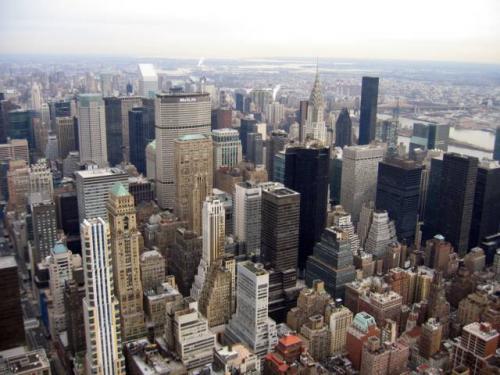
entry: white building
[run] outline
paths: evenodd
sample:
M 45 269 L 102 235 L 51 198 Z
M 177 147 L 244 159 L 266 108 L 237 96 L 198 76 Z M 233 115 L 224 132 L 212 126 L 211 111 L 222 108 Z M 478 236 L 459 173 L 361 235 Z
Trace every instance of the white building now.
M 116 182 L 121 182 L 128 191 L 128 175 L 122 170 L 115 168 L 92 168 L 87 170 L 79 171 L 75 172 L 76 180 L 77 194 L 79 214 L 79 221 L 81 222 L 85 219 L 100 217 L 107 219 L 106 203 L 108 202 L 109 193 L 111 189 Z
M 284 105 L 278 102 L 271 102 L 273 103 L 269 104 L 266 112 L 267 118 L 269 124 L 274 130 L 278 129 L 278 127 L 284 119 Z
M 213 160 L 214 171 L 217 171 L 221 167 L 235 167 L 242 159 L 242 148 L 238 130 L 225 128 L 223 129 L 217 129 L 212 131 L 213 149 L 214 153 Z
M 309 104 L 307 110 L 306 125 L 305 129 L 307 137 L 321 141 L 322 143 L 326 145 L 326 127 L 324 117 L 324 103 L 319 77 L 319 72 L 316 73 L 315 81 L 310 95 Z
M 200 134 L 209 136 L 211 129 L 211 117 L 210 98 L 208 94 L 198 94 L 157 94 L 155 101 L 155 128 L 156 150 L 156 181 L 155 186 L 158 204 L 162 208 L 173 208 L 175 205 L 175 196 L 176 190 L 174 164 L 174 141 L 182 136 L 190 134 Z
M 82 251 L 84 262 L 85 288 L 85 296 L 83 300 L 84 317 L 86 340 L 86 364 L 87 374 L 108 375 L 125 375 L 124 359 L 121 349 L 121 345 L 119 305 L 114 293 L 113 274 L 110 243 L 110 234 L 108 224 L 100 218 L 95 219 L 84 220 L 81 226 Z
M 139 90 L 138 94 L 143 97 L 154 98 L 156 93 L 158 90 L 158 76 L 156 70 L 152 64 L 139 64 L 138 68 L 139 70 Z
M 340 203 L 351 215 L 352 221 L 357 224 L 363 202 L 375 201 L 378 170 L 378 163 L 384 159 L 385 148 L 378 145 L 361 145 L 346 147 L 343 150 L 342 174 L 341 189 L 341 196 Z
M 367 221 L 370 223 L 366 239 L 364 242 L 364 250 L 378 259 L 380 259 L 384 257 L 386 253 L 388 245 L 397 241 L 396 231 L 394 222 L 390 220 L 387 211 L 376 210 L 372 212 L 372 217 Z
M 79 147 L 81 163 L 94 163 L 101 167 L 105 167 L 108 165 L 107 154 L 106 131 L 105 114 L 105 107 L 104 102 L 100 94 L 82 94 L 78 96 L 78 114 L 79 136 Z
M 32 84 L 31 95 L 31 109 L 32 109 L 36 111 L 40 111 L 41 110 L 42 102 L 40 85 L 36 82 Z
M 242 182 L 235 185 L 234 202 L 234 233 L 240 241 L 245 241 L 245 254 L 260 256 L 261 238 L 261 214 L 262 190 L 260 186 L 247 182 Z
M 55 334 L 66 329 L 66 319 L 64 301 L 64 292 L 65 282 L 72 279 L 72 254 L 62 242 L 58 242 L 52 249 L 48 258 L 49 264 L 49 272 L 50 276 L 49 285 L 52 297 L 52 313 L 50 325 Z
M 206 365 L 212 363 L 213 359 L 213 353 L 215 346 L 215 334 L 208 329 L 208 323 L 198 310 L 196 301 L 192 301 L 187 308 L 179 311 L 175 313 L 174 322 L 174 337 L 177 354 L 184 365 L 188 370 Z
M 36 164 L 31 164 L 29 171 L 30 194 L 39 193 L 42 199 L 47 200 L 52 200 L 54 191 L 53 186 L 53 178 L 52 173 L 45 159 L 39 159 Z
M 261 358 L 273 348 L 277 343 L 277 338 L 276 323 L 268 317 L 269 287 L 269 274 L 260 264 L 256 264 L 250 261 L 244 261 L 237 264 L 237 308 L 225 331 L 224 340 L 230 343 L 236 343 L 241 342 L 248 346 L 253 352 Z

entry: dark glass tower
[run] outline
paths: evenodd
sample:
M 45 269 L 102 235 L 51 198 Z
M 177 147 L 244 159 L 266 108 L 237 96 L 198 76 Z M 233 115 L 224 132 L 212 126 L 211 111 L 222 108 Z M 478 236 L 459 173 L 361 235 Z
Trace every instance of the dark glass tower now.
M 240 140 L 242 145 L 242 152 L 245 157 L 247 153 L 247 134 L 253 132 L 253 126 L 258 122 L 253 118 L 244 118 L 242 119 L 241 119 L 239 132 L 240 136 Z
M 471 225 L 469 244 L 469 248 L 479 246 L 485 237 L 496 234 L 500 231 L 500 167 L 497 163 L 485 161 L 481 163 L 478 168 L 477 175 L 474 202 Z
M 349 240 L 348 233 L 339 228 L 330 227 L 325 229 L 321 237 L 321 241 L 314 246 L 314 251 L 307 261 L 305 280 L 308 287 L 312 287 L 315 280 L 320 280 L 324 281 L 326 290 L 332 297 L 344 299 L 345 285 L 355 280 L 355 269 L 353 265 L 353 254 Z
M 269 181 L 275 181 L 274 176 L 274 156 L 279 152 L 283 150 L 288 141 L 287 133 L 282 130 L 275 130 L 270 135 L 266 149 L 267 154 L 266 159 L 266 164 L 267 164 L 266 168 L 268 172 L 268 177 Z
M 246 160 L 253 163 L 257 165 L 259 164 L 263 164 L 263 145 L 262 134 L 253 132 L 247 134 L 247 149 Z
M 448 149 L 449 132 L 450 126 L 445 124 L 425 123 L 414 123 L 413 128 L 413 133 L 410 142 L 409 149 L 410 157 L 414 158 L 415 149 L 419 148 L 426 151 L 433 149 L 438 149 L 446 152 Z
M 431 169 L 430 167 L 427 195 L 425 206 L 425 218 L 423 230 L 423 239 L 426 240 L 433 238 L 438 232 L 438 223 L 440 219 L 439 208 L 439 201 L 441 186 L 441 182 L 443 163 L 442 158 L 432 158 L 431 161 Z
M 446 153 L 443 158 L 443 166 L 439 201 L 440 205 L 438 228 L 441 234 L 454 246 L 455 250 L 463 257 L 469 249 L 469 238 L 474 201 L 478 162 L 477 158 L 454 153 Z
M 139 173 L 146 175 L 146 169 L 145 150 L 147 145 L 155 138 L 154 133 L 155 132 L 154 125 L 154 109 L 151 107 L 137 107 L 139 108 L 134 108 L 128 113 L 129 119 L 129 133 L 130 155 L 130 161 L 137 169 Z
M 395 221 L 396 231 L 399 240 L 405 239 L 410 243 L 414 238 L 417 221 L 422 166 L 412 161 L 396 158 L 391 158 L 379 163 L 378 170 L 378 174 L 376 200 L 376 208 L 380 210 L 386 210 L 391 219 Z
M 123 159 L 122 123 L 121 108 L 121 100 L 116 97 L 104 97 L 105 107 L 106 135 L 107 149 L 107 156 L 109 165 L 114 166 L 120 163 Z
M 343 108 L 339 115 L 335 125 L 335 146 L 343 148 L 343 147 L 352 145 L 352 123 L 349 112 L 348 108 Z
M 8 127 L 7 136 L 13 139 L 27 139 L 30 152 L 33 152 L 36 146 L 35 143 L 34 131 L 33 130 L 32 121 L 35 116 L 34 112 L 30 110 L 15 110 L 8 112 Z
M 362 85 L 360 109 L 359 132 L 359 145 L 363 145 L 368 144 L 375 139 L 376 133 L 377 104 L 378 100 L 378 95 L 379 77 L 362 77 Z
M 237 111 L 244 112 L 244 100 L 245 98 L 243 94 L 241 93 L 236 93 L 235 96 L 235 108 Z
M 496 134 L 494 148 L 493 159 L 499 161 L 500 161 L 500 126 L 498 126 L 496 130 Z
M 319 240 L 326 224 L 328 197 L 329 159 L 329 148 L 320 145 L 312 144 L 307 146 L 290 147 L 286 149 L 285 160 L 285 186 L 300 193 L 301 197 L 300 212 L 299 255 L 299 268 L 303 270 L 308 256 L 311 255 L 314 243 Z

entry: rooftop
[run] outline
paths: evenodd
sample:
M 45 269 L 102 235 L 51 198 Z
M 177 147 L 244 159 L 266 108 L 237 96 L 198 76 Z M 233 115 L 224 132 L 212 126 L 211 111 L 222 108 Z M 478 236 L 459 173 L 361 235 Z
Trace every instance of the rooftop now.
M 110 191 L 111 194 L 118 197 L 122 196 L 129 196 L 130 194 L 123 184 L 119 182 L 116 182 L 112 187 Z
M 200 140 L 204 140 L 211 139 L 207 136 L 202 134 L 188 134 L 186 135 L 180 136 L 180 137 L 176 139 L 179 141 L 191 141 Z
M 68 249 L 62 242 L 57 242 L 59 243 L 56 243 L 53 249 L 53 253 L 56 254 L 63 254 L 67 253 Z
M 17 263 L 14 256 L 3 256 L 1 257 L 0 258 L 0 269 L 8 268 L 17 267 Z

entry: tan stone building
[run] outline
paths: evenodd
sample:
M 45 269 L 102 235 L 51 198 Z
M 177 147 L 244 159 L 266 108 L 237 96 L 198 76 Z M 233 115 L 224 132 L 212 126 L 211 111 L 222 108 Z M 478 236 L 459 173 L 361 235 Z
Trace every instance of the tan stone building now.
M 210 137 L 206 135 L 196 134 L 191 134 L 177 138 L 174 143 L 174 166 L 176 185 L 175 207 L 177 216 L 182 220 L 186 220 L 190 229 L 201 235 L 201 216 L 203 204 L 206 197 L 212 193 L 213 183 L 213 150 L 212 141 Z
M 140 337 L 145 333 L 143 298 L 143 290 L 141 281 L 140 264 L 139 256 L 140 252 L 141 235 L 137 228 L 134 201 L 132 196 L 121 183 L 116 183 L 111 189 L 107 206 L 111 237 L 111 247 L 112 251 L 115 292 L 120 305 L 122 336 L 124 341 Z

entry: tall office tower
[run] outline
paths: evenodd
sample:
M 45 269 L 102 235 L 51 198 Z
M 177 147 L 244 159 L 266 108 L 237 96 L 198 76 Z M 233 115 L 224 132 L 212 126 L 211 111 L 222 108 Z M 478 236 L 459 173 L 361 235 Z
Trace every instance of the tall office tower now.
M 269 181 L 274 181 L 274 158 L 277 153 L 284 150 L 285 146 L 288 142 L 288 137 L 287 133 L 283 130 L 276 130 L 271 132 L 266 149 L 266 168 L 268 172 Z
M 430 164 L 429 181 L 428 179 L 427 195 L 425 205 L 425 211 L 424 216 L 425 218 L 423 232 L 423 239 L 426 240 L 431 238 L 438 234 L 439 229 L 438 226 L 440 219 L 440 195 L 442 178 L 443 162 L 443 155 L 440 155 L 434 158 L 431 158 Z
M 381 211 L 377 210 L 373 212 L 366 238 L 364 240 L 364 248 L 366 252 L 373 255 L 377 259 L 384 259 L 387 250 L 387 246 L 392 243 L 397 241 L 396 231 L 394 223 L 389 217 L 387 211 Z
M 325 314 L 326 320 L 329 325 L 331 335 L 330 348 L 330 352 L 332 355 L 344 353 L 346 347 L 346 342 L 347 328 L 351 325 L 353 318 L 352 312 L 346 307 L 342 305 L 340 300 L 336 299 L 335 303 L 331 303 L 326 307 Z
M 9 130 L 9 123 L 10 117 L 9 112 L 20 108 L 20 107 L 8 100 L 5 100 L 5 97 L 3 93 L 0 93 L 0 140 L 2 143 L 6 143 Z
M 147 100 L 136 96 L 124 96 L 120 97 L 110 97 L 104 98 L 106 119 L 106 136 L 109 165 L 114 166 L 124 161 L 129 161 L 130 148 L 129 119 L 129 112 L 136 107 L 142 107 L 147 108 L 148 113 L 146 122 L 147 128 L 145 132 L 149 133 L 150 137 L 154 138 L 154 132 L 153 128 L 154 120 L 153 118 L 154 114 L 152 99 Z
M 157 92 L 159 88 L 158 83 L 158 76 L 156 70 L 152 64 L 138 64 L 139 74 L 139 79 L 138 94 L 143 97 L 153 98 Z
M 253 132 L 247 134 L 247 147 L 246 160 L 256 165 L 260 165 L 264 162 L 263 158 L 264 144 L 262 134 Z
M 128 112 L 129 150 L 129 162 L 135 165 L 139 173 L 146 175 L 146 148 L 149 143 L 154 140 L 155 133 L 154 124 L 154 108 L 142 107 L 136 107 Z
M 64 302 L 64 289 L 66 281 L 72 280 L 72 254 L 62 242 L 59 242 L 51 249 L 49 261 L 49 271 L 50 277 L 49 284 L 52 297 L 53 315 L 50 326 L 54 333 L 58 333 L 66 329 L 66 318 Z
M 54 188 L 53 187 L 53 178 L 52 173 L 45 159 L 39 159 L 37 163 L 30 165 L 29 173 L 30 193 L 40 193 L 42 199 L 47 199 L 51 200 L 53 197 Z
M 171 261 L 169 265 L 169 270 L 172 275 L 174 275 L 179 291 L 185 296 L 189 296 L 191 286 L 195 278 L 196 272 L 202 256 L 202 236 L 200 236 L 195 232 L 187 230 L 184 228 L 178 228 L 175 233 L 175 242 L 171 247 Z
M 231 319 L 224 334 L 224 340 L 233 344 L 241 342 L 247 345 L 260 359 L 277 344 L 276 326 L 274 321 L 268 317 L 269 281 L 269 275 L 260 264 L 256 264 L 250 261 L 244 261 L 237 264 L 238 271 L 237 282 L 237 307 L 236 312 Z
M 410 244 L 415 236 L 415 231 L 417 223 L 422 166 L 413 161 L 396 158 L 390 158 L 379 163 L 378 168 L 378 173 L 376 197 L 376 208 L 379 210 L 386 210 L 391 219 L 395 221 L 397 237 L 401 240 L 407 240 Z
M 143 290 L 147 291 L 159 287 L 165 280 L 165 260 L 158 250 L 150 250 L 142 252 L 140 256 L 140 265 L 141 281 Z
M 2 286 L 0 289 L 0 299 L 2 302 L 2 307 L 0 310 L 0 330 L 2 334 L 0 337 L 0 350 L 5 350 L 24 345 L 26 341 L 25 336 L 25 332 L 21 302 L 20 289 L 18 271 L 18 266 L 14 256 L 2 256 L 0 259 L 0 278 L 2 281 Z
M 469 244 L 469 248 L 479 246 L 485 237 L 498 233 L 500 228 L 500 164 L 497 162 L 482 161 L 479 165 L 477 172 L 473 211 L 472 212 L 471 226 Z
M 173 334 L 175 351 L 186 368 L 190 370 L 204 366 L 213 362 L 213 353 L 216 343 L 216 335 L 209 330 L 207 321 L 198 310 L 197 302 L 186 299 L 183 304 L 188 305 L 183 309 L 176 311 L 173 317 Z
M 79 215 L 79 221 L 81 222 L 85 219 L 89 219 L 97 217 L 107 218 L 106 204 L 108 200 L 110 190 L 116 182 L 121 182 L 127 189 L 128 185 L 128 175 L 122 170 L 115 168 L 107 168 L 105 169 L 93 169 L 78 171 L 75 173 L 76 179 L 77 194 Z
M 243 113 L 244 111 L 244 104 L 245 94 L 240 92 L 236 92 L 235 95 L 235 109 L 238 111 Z
M 495 140 L 493 156 L 494 161 L 495 160 L 500 161 L 500 126 L 497 126 Z
M 441 180 L 440 199 L 440 219 L 438 225 L 439 232 L 449 240 L 457 252 L 462 256 L 469 250 L 469 236 L 470 232 L 478 165 L 478 158 L 453 153 L 446 153 L 443 158 L 443 167 Z
M 261 221 L 262 191 L 261 187 L 251 182 L 243 182 L 235 184 L 234 203 L 234 233 L 239 240 L 245 243 L 245 253 L 250 257 L 254 255 L 260 256 L 261 252 Z
M 332 225 L 336 227 L 340 228 L 347 233 L 350 245 L 350 248 L 353 254 L 357 253 L 360 246 L 360 242 L 358 234 L 355 231 L 355 229 L 351 219 L 351 215 L 340 205 L 335 205 L 331 213 L 332 221 L 328 226 Z
M 314 83 L 311 92 L 307 109 L 306 127 L 305 132 L 306 137 L 317 140 L 328 146 L 326 143 L 326 128 L 324 118 L 324 103 L 319 76 L 319 71 L 317 70 Z
M 17 213 L 22 212 L 26 212 L 26 208 L 28 203 L 28 196 L 30 193 L 29 168 L 24 160 L 11 160 L 9 163 L 9 168 L 7 174 L 8 192 L 9 200 L 8 204 L 9 210 L 15 210 Z
M 198 299 L 205 282 L 206 271 L 212 263 L 224 256 L 225 242 L 225 215 L 223 203 L 213 197 L 208 197 L 203 205 L 202 220 L 203 235 L 202 244 L 202 257 L 199 264 L 198 271 L 191 289 L 191 296 Z
M 6 134 L 8 138 L 15 139 L 26 139 L 31 153 L 35 150 L 36 146 L 34 130 L 32 122 L 35 116 L 34 111 L 27 110 L 15 109 L 8 112 L 7 115 L 7 122 L 8 124 Z
M 58 149 L 59 157 L 63 159 L 66 158 L 70 151 L 76 151 L 76 141 L 74 125 L 74 117 L 57 117 L 55 120 L 55 124 L 58 143 Z
M 41 106 L 40 114 L 42 123 L 48 130 L 49 131 L 51 130 L 50 126 L 51 126 L 50 110 L 48 105 L 47 103 L 43 103 Z
M 262 190 L 262 203 L 261 207 L 262 217 L 261 229 L 262 247 L 261 254 L 263 259 L 270 264 L 271 268 L 279 272 L 291 270 L 295 271 L 297 267 L 298 253 L 299 227 L 300 203 L 300 194 L 290 189 L 280 186 Z M 282 287 L 285 289 L 295 286 L 296 274 L 294 271 L 294 277 Z
M 58 143 L 57 136 L 54 134 L 48 134 L 47 141 L 47 143 L 44 154 L 47 159 L 51 161 L 55 161 L 58 157 Z
M 50 114 L 51 119 L 54 120 L 59 117 L 72 117 L 74 113 L 72 113 L 71 106 L 71 101 L 69 100 L 57 100 L 55 101 L 51 101 L 49 102 Z
M 212 195 L 217 199 L 222 202 L 224 207 L 225 213 L 225 230 L 226 236 L 234 235 L 234 229 L 233 231 L 234 222 L 233 198 L 231 194 L 221 190 L 214 188 L 212 191 Z
M 354 368 L 359 370 L 361 366 L 363 344 L 371 337 L 378 337 L 380 333 L 374 318 L 366 312 L 361 312 L 356 314 L 352 322 L 352 325 L 347 329 L 346 340 L 346 346 L 348 353 L 348 357 Z
M 78 96 L 78 111 L 79 133 L 79 143 L 80 159 L 82 163 L 96 163 L 100 168 L 108 166 L 106 132 L 106 119 L 104 102 L 102 98 L 99 94 L 82 94 Z
M 311 254 L 315 242 L 319 241 L 326 223 L 328 196 L 329 148 L 314 143 L 304 146 L 290 147 L 286 149 L 285 160 L 285 186 L 301 194 L 300 205 L 299 258 L 298 265 L 300 269 L 304 270 L 307 257 Z
M 448 150 L 448 145 L 450 125 L 431 123 L 414 123 L 413 128 L 413 133 L 410 142 L 409 148 L 410 158 L 414 158 L 416 149 L 420 149 L 425 151 L 434 149 L 438 149 L 447 152 Z
M 366 145 L 370 143 L 376 138 L 376 134 L 377 109 L 379 78 L 377 77 L 363 77 L 362 80 L 359 128 L 359 145 Z
M 377 122 L 376 129 L 376 138 L 383 142 L 387 144 L 387 155 L 393 157 L 398 155 L 398 128 L 399 122 L 395 118 L 390 120 L 385 120 Z
M 345 147 L 343 151 L 341 191 L 341 196 L 340 203 L 350 213 L 354 223 L 358 223 L 363 202 L 375 201 L 377 184 L 378 168 L 378 163 L 383 160 L 385 151 L 382 146 L 374 145 L 357 146 Z
M 133 197 L 121 183 L 116 183 L 110 191 L 107 206 L 109 225 L 111 237 L 111 248 L 113 267 L 115 294 L 120 306 L 121 335 L 124 341 L 140 337 L 145 333 L 143 299 L 139 256 L 142 237 L 136 226 L 136 213 Z
M 430 318 L 426 323 L 422 325 L 421 333 L 419 343 L 419 352 L 422 357 L 429 359 L 435 354 L 440 351 L 442 336 L 442 326 L 438 319 Z
M 250 96 L 256 108 L 255 107 L 256 112 L 265 113 L 265 112 L 268 108 L 269 105 L 272 101 L 272 90 L 270 89 L 255 89 L 250 92 Z
M 86 359 L 85 364 L 86 374 L 111 375 L 125 375 L 124 360 L 121 348 L 120 316 L 119 305 L 114 293 L 113 271 L 109 225 L 102 218 L 94 218 L 89 220 L 84 219 L 81 226 L 82 251 L 84 262 L 85 290 L 85 297 L 83 303 L 86 339 Z
M 85 351 L 85 327 L 83 309 L 83 299 L 85 296 L 84 276 L 82 271 L 81 276 L 77 281 L 75 277 L 64 284 L 64 307 L 66 318 L 66 324 L 68 340 L 68 348 L 72 355 Z
M 297 119 L 299 126 L 299 142 L 304 142 L 306 137 L 306 124 L 308 109 L 309 101 L 307 100 L 301 100 L 299 104 L 299 109 L 297 113 Z
M 212 131 L 213 151 L 213 165 L 214 171 L 218 170 L 221 167 L 233 167 L 242 161 L 242 148 L 238 130 L 225 128 L 223 129 L 216 129 Z
M 353 138 L 352 129 L 352 123 L 349 112 L 348 108 L 343 108 L 340 113 L 335 124 L 335 146 L 342 148 L 346 146 L 351 146 Z
M 216 108 L 218 109 L 213 109 L 211 112 L 211 126 L 212 130 L 228 128 L 232 128 L 232 110 L 227 108 Z
M 272 129 L 276 130 L 282 122 L 284 119 L 284 105 L 278 102 L 273 102 L 268 105 L 266 112 L 268 123 Z
M 454 344 L 452 359 L 453 368 L 464 364 L 470 371 L 470 375 L 477 375 L 483 372 L 480 370 L 485 367 L 489 359 L 495 356 L 495 352 L 499 341 L 499 333 L 488 323 L 484 323 L 474 322 L 463 327 L 462 334 L 459 341 Z
M 156 98 L 155 107 L 156 163 L 156 192 L 158 204 L 162 208 L 173 208 L 175 205 L 175 196 L 176 188 L 174 168 L 174 140 L 184 135 L 195 134 L 210 135 L 210 99 L 209 94 L 158 94 Z
M 40 194 L 35 193 L 30 195 L 30 209 L 31 209 L 34 243 L 32 258 L 33 265 L 35 265 L 50 255 L 50 252 L 54 247 L 57 237 L 57 225 L 55 205 L 52 200 L 45 200 L 40 197 Z
M 242 152 L 245 157 L 247 154 L 247 137 L 248 133 L 250 133 L 254 131 L 254 125 L 258 124 L 257 123 L 257 120 L 252 117 L 254 116 L 248 116 L 246 117 L 241 119 L 240 124 L 239 134 L 241 143 L 242 145 Z
M 149 143 L 146 147 L 145 153 L 146 163 L 146 175 L 149 180 L 154 181 L 156 180 L 156 142 L 154 139 L 153 141 Z
M 31 93 L 31 109 L 35 110 L 36 111 L 40 111 L 41 109 L 42 103 L 41 90 L 40 85 L 36 82 L 32 84 Z
M 436 157 L 442 157 L 443 153 L 441 150 L 432 150 L 427 152 L 427 154 L 422 161 L 422 169 L 420 186 L 419 203 L 418 214 L 419 212 L 419 220 L 426 222 L 425 209 L 429 190 L 430 182 L 430 176 L 432 164 L 432 159 Z
M 313 254 L 308 258 L 306 267 L 305 280 L 307 284 L 310 288 L 315 280 L 322 280 L 325 284 L 325 289 L 335 298 L 344 298 L 345 288 L 345 284 L 352 282 L 355 278 L 355 269 L 353 265 L 353 253 L 350 246 L 348 233 L 340 228 L 331 227 L 325 229 L 322 235 L 320 242 L 317 242 L 314 248 Z
M 343 158 L 342 160 L 343 152 L 340 147 L 334 147 L 330 152 L 329 175 L 329 189 L 330 203 L 336 205 L 340 205 L 341 191 L 342 174 L 342 170 Z
M 201 234 L 202 207 L 206 197 L 211 195 L 213 187 L 213 148 L 210 136 L 199 134 L 183 135 L 174 141 L 174 172 L 176 184 L 175 204 L 176 214 L 181 220 L 187 221 L 189 228 L 199 234 Z
M 69 152 L 67 157 L 63 160 L 63 168 L 62 166 L 63 177 L 69 177 L 74 178 L 74 173 L 78 170 L 80 169 L 80 156 L 78 151 L 73 151 Z

